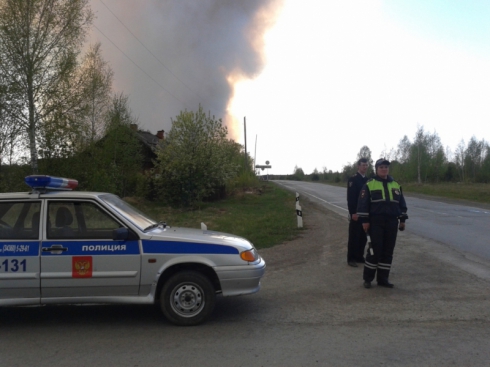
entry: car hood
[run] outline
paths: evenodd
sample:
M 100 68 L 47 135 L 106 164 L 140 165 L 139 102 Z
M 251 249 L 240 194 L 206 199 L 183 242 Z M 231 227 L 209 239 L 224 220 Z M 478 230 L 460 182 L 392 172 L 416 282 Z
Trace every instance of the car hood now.
M 235 247 L 241 251 L 250 249 L 254 246 L 250 242 L 244 238 L 231 234 L 213 231 L 179 227 L 166 227 L 165 229 L 159 228 L 154 229 L 147 234 L 151 236 L 150 240 L 165 241 L 187 242 L 207 244 L 213 244 L 231 246 Z

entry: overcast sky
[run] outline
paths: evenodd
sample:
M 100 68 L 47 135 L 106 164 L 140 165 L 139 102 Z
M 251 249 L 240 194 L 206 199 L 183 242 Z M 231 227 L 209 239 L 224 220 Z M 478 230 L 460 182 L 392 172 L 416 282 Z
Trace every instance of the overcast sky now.
M 89 41 L 101 41 L 104 56 L 114 70 L 114 90 L 129 95 L 130 105 L 142 128 L 154 132 L 161 129 L 170 131 L 171 121 L 182 109 L 195 110 L 200 105 L 227 123 L 231 136 L 244 144 L 243 121 L 247 120 L 247 148 L 258 164 L 271 163 L 270 174 L 292 173 L 296 165 L 307 173 L 324 168 L 341 171 L 343 165 L 354 161 L 361 147 L 367 144 L 376 160 L 384 151 L 395 149 L 405 134 L 412 140 L 418 127 L 423 126 L 425 131 L 438 134 L 444 146 L 454 151 L 462 138 L 466 143 L 471 138 L 490 140 L 490 2 L 486 0 L 246 0 L 90 0 L 97 17 Z

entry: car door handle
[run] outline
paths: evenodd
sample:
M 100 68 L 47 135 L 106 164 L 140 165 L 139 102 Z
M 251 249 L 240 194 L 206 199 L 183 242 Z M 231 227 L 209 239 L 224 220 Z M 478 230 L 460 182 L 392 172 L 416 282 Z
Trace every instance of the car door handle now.
M 62 246 L 64 245 L 52 245 L 51 247 L 47 248 L 44 247 L 42 248 L 42 252 L 51 252 L 55 254 L 58 254 L 69 250 L 68 249 L 68 248 Z

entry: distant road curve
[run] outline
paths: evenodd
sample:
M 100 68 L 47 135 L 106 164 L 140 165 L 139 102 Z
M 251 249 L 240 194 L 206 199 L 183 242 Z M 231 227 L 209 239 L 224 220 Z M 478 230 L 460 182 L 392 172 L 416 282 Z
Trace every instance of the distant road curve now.
M 466 205 L 448 203 L 438 199 L 430 200 L 418 198 L 405 194 L 408 210 L 407 232 L 448 245 L 456 249 L 490 261 L 490 210 L 488 206 L 476 204 Z M 299 194 L 301 203 L 301 196 L 306 196 L 340 215 L 347 216 L 346 188 L 310 182 L 275 180 L 273 182 Z

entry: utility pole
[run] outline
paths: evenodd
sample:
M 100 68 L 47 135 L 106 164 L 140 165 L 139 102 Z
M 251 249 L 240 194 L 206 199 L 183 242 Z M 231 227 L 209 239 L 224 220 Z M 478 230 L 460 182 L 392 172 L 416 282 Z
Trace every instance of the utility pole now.
M 247 142 L 246 125 L 246 117 L 244 117 L 244 133 L 245 149 L 245 169 L 246 169 L 248 165 L 247 158 Z

